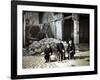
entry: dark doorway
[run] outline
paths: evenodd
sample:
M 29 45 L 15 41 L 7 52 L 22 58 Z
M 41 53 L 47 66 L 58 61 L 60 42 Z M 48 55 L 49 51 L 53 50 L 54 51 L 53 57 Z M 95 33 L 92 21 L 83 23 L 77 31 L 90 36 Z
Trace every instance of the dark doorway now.
M 79 20 L 79 41 L 80 43 L 84 43 L 89 44 L 89 14 L 81 14 Z
M 67 41 L 73 37 L 73 22 L 71 17 L 70 19 L 64 20 L 63 31 L 63 40 L 69 42 Z

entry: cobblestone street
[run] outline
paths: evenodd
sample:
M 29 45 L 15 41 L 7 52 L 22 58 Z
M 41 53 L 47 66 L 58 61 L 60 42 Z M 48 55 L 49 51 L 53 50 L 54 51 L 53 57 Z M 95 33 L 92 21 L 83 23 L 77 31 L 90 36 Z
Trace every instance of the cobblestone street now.
M 49 61 L 51 62 L 45 63 L 44 55 L 40 55 L 28 56 L 23 56 L 23 67 L 24 69 L 29 68 L 63 68 L 67 67 L 82 66 L 88 66 L 90 61 L 89 62 L 90 58 L 89 55 L 89 51 L 79 51 L 81 52 L 77 52 L 75 55 L 75 59 L 69 60 L 67 58 L 67 52 L 66 55 L 66 60 L 61 61 L 53 60 Z

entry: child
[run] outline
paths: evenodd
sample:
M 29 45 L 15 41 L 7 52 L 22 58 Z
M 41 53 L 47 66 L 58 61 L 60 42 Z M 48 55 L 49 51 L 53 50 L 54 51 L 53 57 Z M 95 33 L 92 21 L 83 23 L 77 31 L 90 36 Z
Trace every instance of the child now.
M 68 59 L 73 59 L 74 58 L 75 50 L 75 46 L 72 40 L 69 40 L 67 49 L 68 55 Z

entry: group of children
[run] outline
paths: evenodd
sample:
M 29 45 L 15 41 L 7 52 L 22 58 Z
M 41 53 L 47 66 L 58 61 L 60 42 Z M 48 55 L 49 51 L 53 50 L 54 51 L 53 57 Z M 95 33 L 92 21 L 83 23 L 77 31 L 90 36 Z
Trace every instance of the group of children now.
M 68 59 L 74 59 L 75 51 L 75 46 L 73 40 L 69 40 L 68 45 L 66 50 L 65 49 L 65 48 L 61 40 L 60 41 L 60 42 L 56 44 L 57 46 L 57 54 L 56 52 L 57 56 L 57 58 L 60 62 L 61 61 L 66 59 L 65 54 L 65 52 L 69 53 L 68 54 Z M 52 55 L 53 51 L 50 45 L 46 45 L 48 46 L 46 47 L 44 53 L 45 51 L 45 57 L 44 55 L 45 61 L 46 62 L 50 62 L 50 56 Z

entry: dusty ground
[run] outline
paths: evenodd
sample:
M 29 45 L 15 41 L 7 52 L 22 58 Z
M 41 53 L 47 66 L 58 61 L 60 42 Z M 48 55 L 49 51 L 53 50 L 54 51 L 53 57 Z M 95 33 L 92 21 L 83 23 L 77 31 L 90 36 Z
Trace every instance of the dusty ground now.
M 66 60 L 61 61 L 57 61 L 57 60 L 49 62 L 50 63 L 45 63 L 44 55 L 40 55 L 28 56 L 23 56 L 23 62 L 22 60 L 23 64 L 23 68 L 64 68 L 70 66 L 84 66 L 89 65 L 89 61 L 90 63 L 89 58 L 89 51 L 79 51 L 81 52 L 77 52 L 75 56 L 75 59 L 69 60 L 67 58 L 67 54 L 66 56 Z

